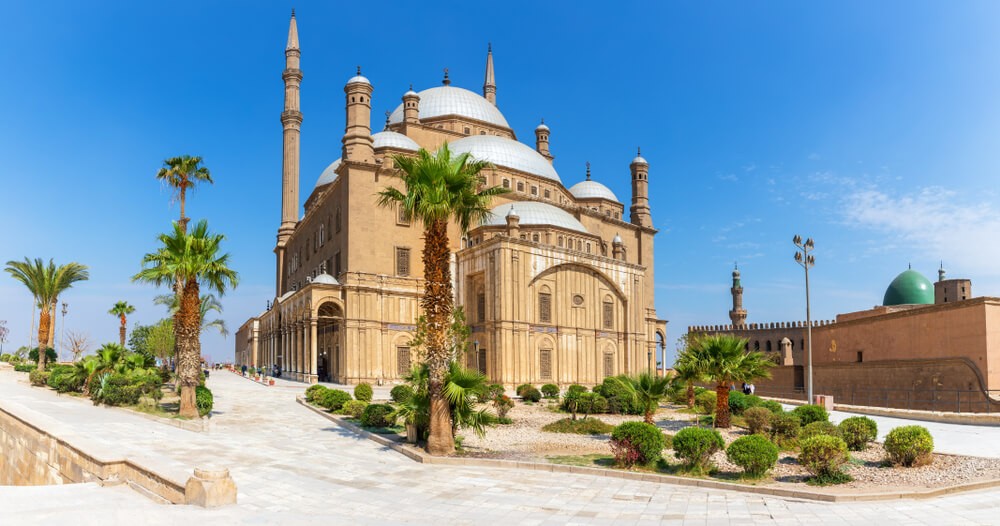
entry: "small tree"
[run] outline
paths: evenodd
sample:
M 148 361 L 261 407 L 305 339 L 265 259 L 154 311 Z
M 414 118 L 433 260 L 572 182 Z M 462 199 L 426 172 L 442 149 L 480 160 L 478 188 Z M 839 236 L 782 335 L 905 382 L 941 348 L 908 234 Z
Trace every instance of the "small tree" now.
M 667 377 L 658 377 L 646 371 L 638 375 L 629 377 L 616 377 L 611 379 L 624 388 L 629 395 L 643 407 L 645 424 L 654 424 L 653 416 L 659 405 L 659 401 L 666 395 L 670 387 L 671 379 Z
M 123 348 L 126 342 L 127 322 L 127 315 L 131 314 L 135 311 L 135 307 L 130 304 L 126 301 L 119 301 L 107 312 L 111 315 L 119 318 L 120 324 L 119 332 L 120 340 L 120 344 Z
M 72 355 L 72 361 L 77 362 L 83 354 L 86 354 L 90 348 L 92 344 L 88 334 L 74 331 L 70 331 L 67 335 L 69 349 Z
M 716 383 L 716 400 L 715 427 L 730 428 L 729 392 L 731 386 L 742 382 L 751 383 L 760 378 L 769 378 L 771 374 L 769 370 L 774 364 L 758 351 L 745 351 L 747 340 L 728 335 L 715 335 L 699 339 L 693 350 L 695 355 L 694 359 L 703 364 L 706 377 Z

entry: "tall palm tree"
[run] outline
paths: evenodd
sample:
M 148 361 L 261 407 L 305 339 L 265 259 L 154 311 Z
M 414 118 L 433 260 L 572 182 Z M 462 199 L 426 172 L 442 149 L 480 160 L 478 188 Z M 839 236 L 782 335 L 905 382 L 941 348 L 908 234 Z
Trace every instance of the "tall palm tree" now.
M 201 165 L 202 157 L 196 156 L 183 155 L 166 159 L 157 173 L 156 177 L 173 188 L 180 207 L 180 217 L 179 222 L 184 232 L 186 232 L 189 219 L 185 214 L 186 196 L 187 191 L 192 188 L 199 182 L 213 183 L 209 169 Z
M 229 288 L 235 288 L 238 283 L 238 274 L 229 267 L 229 254 L 220 254 L 220 245 L 225 236 L 209 232 L 206 220 L 197 223 L 191 233 L 186 233 L 179 222 L 175 222 L 172 233 L 160 235 L 158 239 L 162 245 L 156 252 L 146 254 L 143 260 L 143 269 L 133 277 L 134 281 L 148 282 L 157 285 L 171 285 L 179 280 L 183 285 L 180 294 L 179 307 L 174 315 L 174 326 L 177 354 L 177 370 L 181 387 L 180 416 L 196 418 L 198 413 L 195 401 L 195 390 L 199 381 L 201 353 L 200 344 L 201 322 L 200 287 L 204 286 L 222 295 Z
M 686 390 L 686 395 L 687 407 L 691 409 L 694 405 L 695 399 L 694 383 L 705 381 L 704 365 L 698 362 L 697 357 L 694 352 L 686 351 L 679 355 L 673 367 L 674 373 L 672 381 L 677 382 L 685 386 Z
M 635 376 L 627 377 L 616 377 L 612 379 L 623 387 L 628 394 L 642 405 L 644 409 L 644 421 L 648 424 L 654 424 L 653 416 L 659 405 L 659 401 L 668 393 L 671 383 L 671 378 L 657 376 L 647 372 L 643 372 Z
M 127 323 L 127 315 L 132 314 L 135 310 L 134 306 L 130 305 L 127 301 L 119 301 L 107 312 L 114 316 L 119 317 L 120 321 L 119 336 L 120 334 L 120 345 L 124 348 L 125 344 Z
M 51 259 L 46 265 L 40 257 L 32 261 L 25 257 L 24 261 L 8 261 L 6 270 L 12 277 L 26 286 L 31 293 L 40 312 L 38 328 L 38 349 L 47 349 L 50 345 L 49 336 L 52 313 L 60 294 L 71 287 L 75 282 L 88 280 L 89 274 L 86 266 L 75 262 L 57 266 Z M 41 352 L 39 357 L 38 370 L 45 370 L 47 359 L 45 352 Z
M 454 451 L 454 439 L 448 403 L 444 390 L 450 355 L 447 334 L 453 308 L 450 263 L 451 254 L 447 230 L 449 221 L 454 220 L 463 234 L 490 215 L 489 205 L 493 197 L 508 192 L 502 187 L 493 187 L 479 190 L 485 180 L 479 173 L 490 164 L 474 160 L 466 153 L 453 157 L 446 142 L 434 155 L 421 148 L 415 157 L 393 156 L 405 192 L 390 186 L 379 192 L 377 202 L 380 207 L 400 207 L 405 218 L 422 221 L 424 228 L 424 246 L 422 254 L 425 293 L 421 299 L 421 307 L 429 328 L 426 346 L 426 359 L 429 374 L 428 391 L 430 402 L 430 432 L 427 445 L 428 452 L 435 455 L 449 454 Z
M 774 365 L 762 352 L 745 350 L 747 340 L 728 335 L 717 335 L 700 338 L 692 349 L 697 356 L 697 360 L 703 364 L 705 376 L 716 383 L 716 405 L 715 427 L 730 428 L 729 396 L 730 386 L 744 382 L 751 383 L 760 378 L 771 378 L 770 368 Z

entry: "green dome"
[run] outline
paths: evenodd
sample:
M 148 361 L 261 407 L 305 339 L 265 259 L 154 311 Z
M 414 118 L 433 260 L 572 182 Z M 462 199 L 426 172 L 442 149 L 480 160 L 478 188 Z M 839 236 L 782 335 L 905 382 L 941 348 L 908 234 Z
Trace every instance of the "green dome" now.
M 934 293 L 932 283 L 919 272 L 909 269 L 899 274 L 891 283 L 884 294 L 883 306 L 918 304 L 934 304 Z

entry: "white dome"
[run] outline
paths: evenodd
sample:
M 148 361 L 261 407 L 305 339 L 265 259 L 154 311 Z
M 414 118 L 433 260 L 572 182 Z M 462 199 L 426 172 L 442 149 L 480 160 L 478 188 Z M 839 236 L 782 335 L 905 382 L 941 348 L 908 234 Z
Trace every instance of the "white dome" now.
M 339 167 L 341 165 L 342 159 L 339 158 L 332 162 L 321 174 L 314 187 L 319 187 L 331 183 L 336 179 L 337 175 L 336 171 Z
M 514 140 L 502 137 L 489 135 L 477 135 L 463 138 L 449 144 L 451 150 L 456 153 L 468 153 L 478 160 L 487 161 L 495 165 L 525 172 L 546 178 L 558 182 L 562 181 L 550 162 L 529 146 Z
M 590 180 L 586 180 L 578 183 L 569 188 L 569 192 L 575 197 L 579 199 L 586 199 L 599 198 L 613 201 L 620 202 L 613 192 L 606 186 L 598 182 Z
M 339 282 L 332 276 L 326 273 L 324 273 L 315 277 L 310 283 L 317 284 L 339 285 Z
M 388 147 L 405 150 L 416 151 L 420 149 L 419 145 L 414 141 L 405 135 L 396 132 L 388 131 L 382 131 L 372 135 L 375 150 L 376 149 Z
M 621 244 L 624 242 L 623 241 L 619 234 L 617 232 L 612 241 L 613 244 Z
M 648 162 L 640 155 L 638 155 L 633 159 L 631 164 L 643 164 L 648 165 Z
M 349 79 L 347 85 L 355 83 L 366 84 L 370 85 L 370 80 L 365 77 L 359 74 Z
M 537 126 L 535 130 L 538 131 L 550 131 L 549 127 L 542 122 Z
M 505 128 L 510 129 L 509 125 L 497 107 L 478 94 L 468 90 L 452 86 L 439 86 L 419 92 L 420 101 L 419 106 L 419 119 L 423 119 L 448 115 L 457 115 L 481 121 Z M 399 123 L 403 121 L 404 115 L 403 105 L 401 104 L 391 113 L 389 123 Z
M 517 209 L 515 213 L 520 219 L 519 224 L 523 226 L 534 225 L 548 225 L 581 232 L 587 233 L 586 228 L 573 216 L 564 210 L 546 203 L 525 201 L 502 204 L 492 209 L 492 215 L 482 224 L 493 226 L 506 226 L 506 217 L 512 207 Z

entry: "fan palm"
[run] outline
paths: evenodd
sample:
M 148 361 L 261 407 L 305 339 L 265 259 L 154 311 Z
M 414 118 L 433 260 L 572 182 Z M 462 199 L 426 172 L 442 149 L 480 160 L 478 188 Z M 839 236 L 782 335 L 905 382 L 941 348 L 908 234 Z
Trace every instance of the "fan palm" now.
M 121 346 L 124 347 L 125 345 L 127 322 L 127 315 L 132 314 L 136 309 L 126 301 L 119 301 L 107 312 L 112 315 L 120 318 L 120 324 L 119 333 Z
M 758 351 L 745 351 L 747 340 L 728 335 L 716 335 L 703 337 L 697 341 L 692 349 L 697 361 L 703 364 L 705 377 L 716 383 L 716 404 L 715 426 L 725 428 L 730 427 L 729 396 L 730 386 L 742 382 L 751 383 L 760 378 L 771 378 L 770 369 L 774 364 Z
M 644 409 L 644 421 L 648 424 L 654 424 L 653 417 L 661 399 L 666 396 L 670 388 L 671 382 L 670 377 L 660 377 L 647 372 L 643 372 L 635 376 L 625 377 L 615 377 L 611 379 L 622 386 L 626 393 L 634 400 L 638 401 Z
M 26 286 L 32 295 L 40 312 L 38 328 L 38 347 L 45 350 L 50 346 L 49 335 L 53 310 L 61 293 L 70 288 L 74 283 L 89 279 L 89 274 L 86 266 L 75 262 L 57 266 L 51 259 L 46 265 L 40 257 L 32 261 L 25 257 L 24 261 L 8 261 L 6 270 L 12 277 Z M 47 360 L 46 353 L 40 353 L 38 365 L 38 370 L 45 370 Z
M 480 173 L 489 163 L 474 160 L 466 153 L 453 157 L 446 142 L 434 155 L 423 149 L 417 152 L 416 157 L 394 156 L 393 161 L 398 168 L 405 192 L 390 186 L 378 193 L 377 204 L 381 207 L 399 207 L 405 220 L 415 219 L 422 222 L 424 227 L 424 246 L 422 254 L 425 292 L 421 299 L 421 308 L 429 326 L 426 344 L 426 362 L 428 366 L 428 391 L 430 402 L 430 432 L 427 444 L 428 452 L 435 455 L 449 454 L 454 451 L 454 440 L 446 396 L 444 390 L 451 354 L 447 339 L 447 329 L 452 316 L 453 304 L 450 264 L 451 253 L 447 229 L 450 221 L 454 219 L 463 234 L 490 216 L 489 206 L 493 197 L 508 192 L 502 187 L 493 187 L 479 190 L 484 181 Z
M 484 408 L 476 409 L 477 400 L 487 393 L 489 384 L 486 376 L 476 371 L 464 368 L 458 361 L 450 361 L 445 379 L 443 390 L 451 418 L 451 431 L 453 435 L 459 428 L 471 428 L 480 437 L 485 435 L 486 426 L 495 423 L 495 416 Z M 399 404 L 395 417 L 417 426 L 419 435 L 426 432 L 430 421 L 429 374 L 429 366 L 425 363 L 415 366 L 405 380 L 413 387 L 414 395 Z
M 201 165 L 202 160 L 201 156 L 193 156 L 186 155 L 166 159 L 157 173 L 156 177 L 171 187 L 174 191 L 174 197 L 178 200 L 180 208 L 180 217 L 179 222 L 184 232 L 186 232 L 189 219 L 185 214 L 186 194 L 188 190 L 193 188 L 199 182 L 213 183 L 209 169 Z
M 235 288 L 238 283 L 238 274 L 229 267 L 229 254 L 220 254 L 220 246 L 225 236 L 209 232 L 206 220 L 197 223 L 191 233 L 186 233 L 180 223 L 175 222 L 172 233 L 159 235 L 159 240 L 162 245 L 156 252 L 147 254 L 143 259 L 143 268 L 132 280 L 162 285 L 171 285 L 178 281 L 182 283 L 179 306 L 174 316 L 174 327 L 177 352 L 177 370 L 181 387 L 180 416 L 196 418 L 198 414 L 195 398 L 195 389 L 199 383 L 201 352 L 200 344 L 201 314 L 199 290 L 201 285 L 222 295 L 229 288 Z
M 678 357 L 673 367 L 674 373 L 672 380 L 685 386 L 686 390 L 686 399 L 688 408 L 693 408 L 695 400 L 695 394 L 694 387 L 696 382 L 701 382 L 705 381 L 704 365 L 699 362 L 695 353 L 685 349 Z

